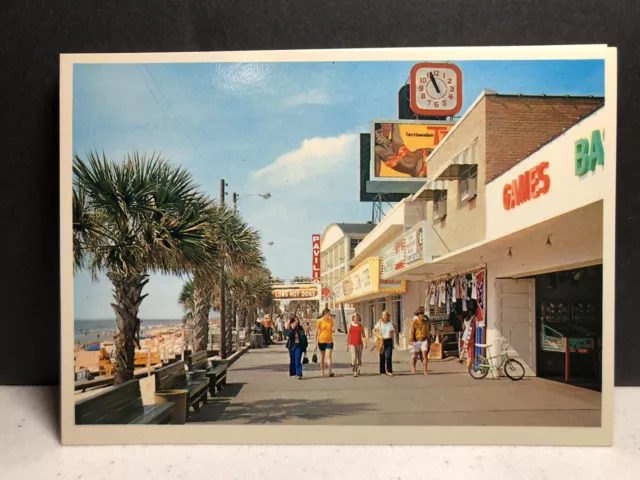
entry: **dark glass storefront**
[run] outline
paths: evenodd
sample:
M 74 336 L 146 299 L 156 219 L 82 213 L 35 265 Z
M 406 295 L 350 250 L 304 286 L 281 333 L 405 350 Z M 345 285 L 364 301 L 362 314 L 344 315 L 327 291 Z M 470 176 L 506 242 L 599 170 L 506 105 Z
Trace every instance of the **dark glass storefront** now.
M 602 266 L 598 266 L 555 272 L 535 277 L 537 348 L 537 376 L 553 380 L 564 381 L 568 378 L 568 383 L 600 390 L 601 382 L 602 294 L 603 293 Z

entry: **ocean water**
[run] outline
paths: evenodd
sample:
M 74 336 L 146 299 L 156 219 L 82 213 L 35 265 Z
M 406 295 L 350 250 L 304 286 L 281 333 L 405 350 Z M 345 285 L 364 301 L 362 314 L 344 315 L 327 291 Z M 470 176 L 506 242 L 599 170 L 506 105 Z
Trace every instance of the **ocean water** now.
M 75 343 L 82 345 L 100 340 L 104 340 L 108 341 L 112 340 L 116 332 L 117 325 L 115 319 L 109 320 L 74 320 L 74 339 Z M 182 320 L 178 319 L 162 319 L 144 320 L 141 320 L 141 332 L 151 329 L 165 327 L 178 326 L 182 324 Z

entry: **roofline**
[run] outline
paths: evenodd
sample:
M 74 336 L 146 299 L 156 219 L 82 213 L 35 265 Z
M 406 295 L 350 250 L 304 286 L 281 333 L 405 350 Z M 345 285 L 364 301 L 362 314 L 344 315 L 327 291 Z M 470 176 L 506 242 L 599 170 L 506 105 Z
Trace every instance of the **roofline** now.
M 563 99 L 593 99 L 604 100 L 605 96 L 583 95 L 552 95 L 540 94 L 536 95 L 528 94 L 511 94 L 513 93 L 506 94 L 495 92 L 491 93 L 486 93 L 487 96 L 503 97 L 510 98 L 540 98 Z

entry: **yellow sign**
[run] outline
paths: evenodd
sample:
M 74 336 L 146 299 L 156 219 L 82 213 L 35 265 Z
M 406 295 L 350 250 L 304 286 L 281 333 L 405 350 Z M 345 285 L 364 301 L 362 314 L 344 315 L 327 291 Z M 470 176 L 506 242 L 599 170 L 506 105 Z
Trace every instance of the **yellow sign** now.
M 395 282 L 391 281 L 381 280 L 380 276 L 381 270 L 381 257 L 370 257 L 346 274 L 334 287 L 334 294 L 335 298 L 338 303 L 345 303 L 357 298 L 373 295 L 388 294 L 398 295 L 406 293 L 406 281 Z
M 443 139 L 453 126 L 453 122 L 429 123 L 380 122 L 373 125 L 374 134 L 373 165 L 374 178 L 427 178 L 427 160 L 429 155 Z

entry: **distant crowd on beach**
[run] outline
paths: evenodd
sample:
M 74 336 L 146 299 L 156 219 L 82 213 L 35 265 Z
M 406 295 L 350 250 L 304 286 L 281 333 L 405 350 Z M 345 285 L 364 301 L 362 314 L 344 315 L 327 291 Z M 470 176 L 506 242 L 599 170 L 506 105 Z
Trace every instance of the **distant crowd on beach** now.
M 261 334 L 265 345 L 274 344 L 274 340 L 286 342 L 286 347 L 289 352 L 289 376 L 303 380 L 303 365 L 309 362 L 307 353 L 310 346 L 310 338 L 314 338 L 312 362 L 320 364 L 320 376 L 334 377 L 333 366 L 333 358 L 335 325 L 333 321 L 335 317 L 327 307 L 312 327 L 309 321 L 302 321 L 296 314 L 286 317 L 282 314 L 277 315 L 274 322 L 268 314 L 263 321 L 257 320 L 253 328 L 253 334 Z M 431 323 L 423 307 L 418 307 L 414 313 L 410 331 L 409 345 L 412 352 L 412 373 L 417 373 L 416 369 L 419 359 L 422 363 L 424 376 L 428 375 L 428 357 L 431 339 Z M 393 357 L 395 329 L 388 312 L 384 311 L 372 330 L 376 342 L 371 349 L 377 351 L 379 358 L 379 374 L 393 377 Z M 356 313 L 351 316 L 347 331 L 347 349 L 351 354 L 351 362 L 353 377 L 360 377 L 362 366 L 362 356 L 364 349 L 368 348 L 368 342 L 360 315 Z

